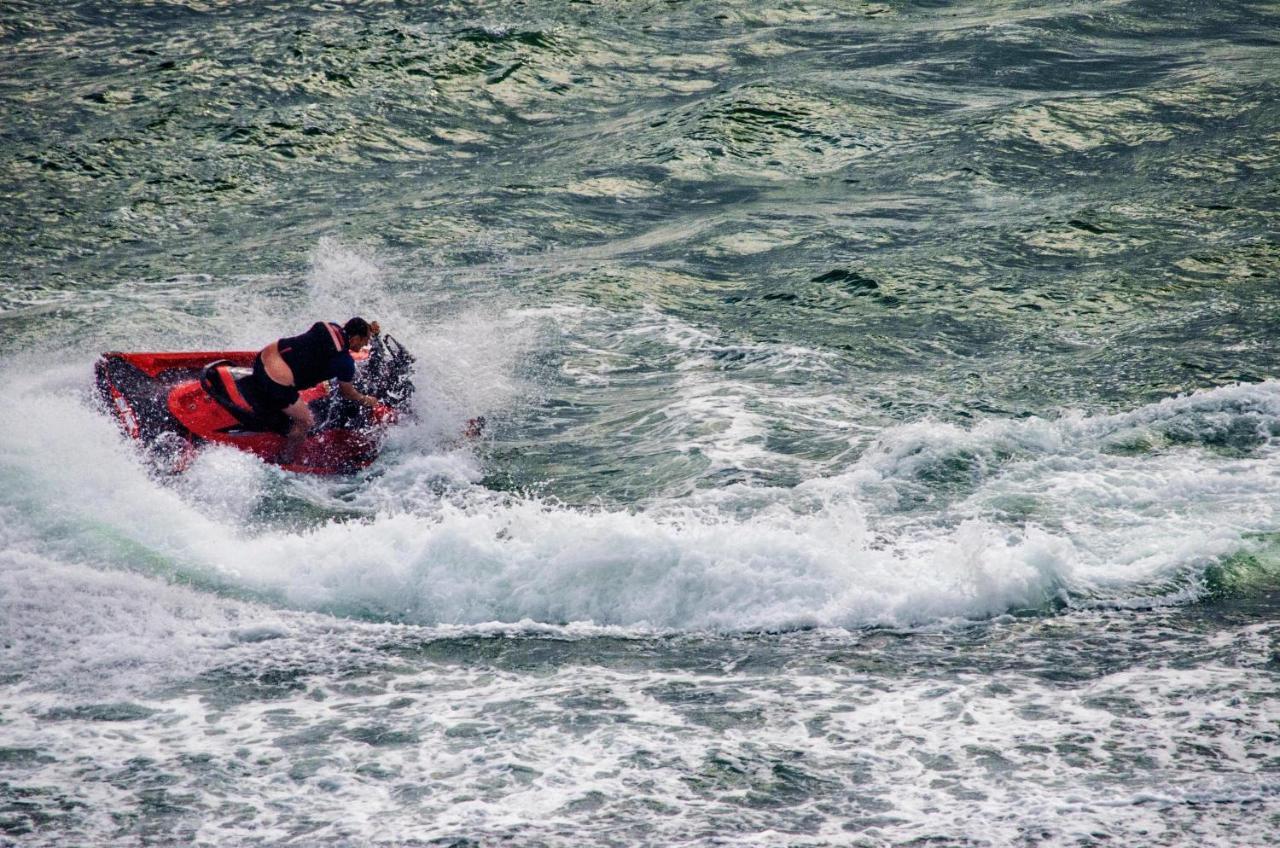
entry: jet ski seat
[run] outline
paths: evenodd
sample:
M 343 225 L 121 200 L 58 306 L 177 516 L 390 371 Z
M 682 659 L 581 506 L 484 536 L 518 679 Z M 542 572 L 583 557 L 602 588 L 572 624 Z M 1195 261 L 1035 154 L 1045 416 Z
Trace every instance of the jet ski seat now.
M 290 423 L 287 415 L 280 411 L 261 412 L 261 405 L 253 402 L 259 398 L 250 369 L 235 367 L 226 359 L 209 363 L 201 370 L 200 383 L 202 389 L 237 420 L 245 430 L 285 434 L 289 431 Z

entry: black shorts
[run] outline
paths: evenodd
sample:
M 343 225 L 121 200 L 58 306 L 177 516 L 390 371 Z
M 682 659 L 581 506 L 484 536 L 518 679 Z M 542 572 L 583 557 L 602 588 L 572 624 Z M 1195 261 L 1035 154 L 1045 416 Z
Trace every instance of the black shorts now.
M 299 392 L 295 387 L 279 385 L 267 375 L 260 353 L 254 361 L 251 385 L 252 387 L 246 398 L 261 415 L 280 411 L 296 402 L 299 398 Z

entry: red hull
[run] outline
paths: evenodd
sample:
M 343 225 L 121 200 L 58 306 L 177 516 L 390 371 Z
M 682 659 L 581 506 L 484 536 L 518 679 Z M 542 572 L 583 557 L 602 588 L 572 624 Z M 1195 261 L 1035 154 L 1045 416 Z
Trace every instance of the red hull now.
M 104 353 L 97 366 L 98 388 L 126 434 L 166 453 L 166 461 L 173 470 L 183 470 L 197 447 L 206 444 L 223 444 L 242 450 L 291 471 L 322 474 L 348 473 L 370 465 L 377 456 L 383 426 L 321 426 L 308 435 L 289 464 L 277 461 L 286 440 L 282 434 L 250 429 L 201 386 L 200 375 L 206 365 L 221 359 L 238 368 L 251 368 L 256 351 L 213 351 L 174 353 Z M 303 391 L 301 398 L 314 405 L 333 400 L 328 383 Z

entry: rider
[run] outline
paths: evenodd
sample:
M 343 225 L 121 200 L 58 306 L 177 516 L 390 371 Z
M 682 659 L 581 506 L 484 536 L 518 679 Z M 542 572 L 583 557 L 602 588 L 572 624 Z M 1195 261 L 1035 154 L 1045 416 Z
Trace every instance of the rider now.
M 377 321 L 370 323 L 359 317 L 353 317 L 342 326 L 328 322 L 318 322 L 302 335 L 278 339 L 260 351 L 254 360 L 253 375 L 258 404 L 263 412 L 282 412 L 288 416 L 289 430 L 279 460 L 289 464 L 315 422 L 306 402 L 299 397 L 299 392 L 325 381 L 336 378 L 340 395 L 372 409 L 380 403 L 375 397 L 362 393 L 354 387 L 355 365 L 351 353 L 361 351 L 380 330 Z

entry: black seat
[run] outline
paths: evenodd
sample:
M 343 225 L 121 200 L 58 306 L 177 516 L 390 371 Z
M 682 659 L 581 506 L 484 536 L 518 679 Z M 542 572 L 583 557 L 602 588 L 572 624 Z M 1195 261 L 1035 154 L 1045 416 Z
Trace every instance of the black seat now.
M 258 394 L 251 374 L 235 375 L 231 361 L 223 359 L 209 363 L 202 370 L 199 383 L 205 392 L 234 417 L 247 430 L 265 432 L 287 433 L 289 426 L 288 417 L 281 411 L 261 411 L 261 405 L 258 401 Z

